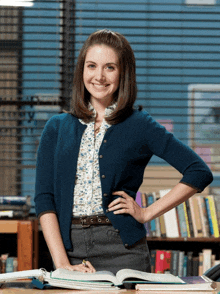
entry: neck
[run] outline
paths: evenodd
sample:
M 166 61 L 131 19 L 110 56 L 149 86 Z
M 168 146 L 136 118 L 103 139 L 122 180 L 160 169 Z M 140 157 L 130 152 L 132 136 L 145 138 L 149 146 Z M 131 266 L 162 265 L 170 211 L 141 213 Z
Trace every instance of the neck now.
M 94 99 L 91 99 L 90 101 L 95 110 L 97 114 L 96 117 L 96 121 L 102 121 L 105 115 L 105 110 L 111 103 L 111 101 L 107 102 L 109 101 L 101 101 L 101 102 Z

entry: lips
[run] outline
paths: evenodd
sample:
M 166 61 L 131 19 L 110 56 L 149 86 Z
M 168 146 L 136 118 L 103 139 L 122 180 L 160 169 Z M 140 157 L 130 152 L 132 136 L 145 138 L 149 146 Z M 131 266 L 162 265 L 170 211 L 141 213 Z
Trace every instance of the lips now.
M 93 84 L 94 86 L 100 88 L 104 88 L 108 86 L 109 85 L 103 84 Z

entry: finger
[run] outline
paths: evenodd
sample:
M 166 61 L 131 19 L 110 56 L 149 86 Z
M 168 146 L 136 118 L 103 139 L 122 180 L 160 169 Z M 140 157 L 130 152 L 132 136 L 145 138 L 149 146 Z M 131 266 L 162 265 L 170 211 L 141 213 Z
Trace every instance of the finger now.
M 128 208 L 125 203 L 120 203 L 118 204 L 113 206 L 108 209 L 110 211 L 114 211 L 119 209 Z
M 118 210 L 113 211 L 114 214 L 129 214 L 129 209 L 127 208 L 123 208 Z
M 126 203 L 126 200 L 120 197 L 116 199 L 111 202 L 108 206 L 109 208 L 114 206 L 120 203 Z
M 90 261 L 86 261 L 86 265 L 92 272 L 96 272 L 95 268 L 93 266 Z
M 111 194 L 113 195 L 118 195 L 123 197 L 126 198 L 130 197 L 126 192 L 122 191 L 116 191 Z

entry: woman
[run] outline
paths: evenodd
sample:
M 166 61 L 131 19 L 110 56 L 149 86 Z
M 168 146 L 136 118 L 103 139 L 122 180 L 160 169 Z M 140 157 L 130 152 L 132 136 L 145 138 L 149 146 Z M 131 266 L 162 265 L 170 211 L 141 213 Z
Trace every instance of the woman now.
M 55 116 L 50 119 L 44 129 L 38 151 L 37 166 L 35 206 L 55 267 L 86 272 L 107 269 L 115 273 L 122 268 L 130 268 L 145 271 L 150 271 L 150 264 L 149 253 L 146 241 L 146 232 L 143 224 L 161 215 L 187 199 L 197 192 L 201 192 L 212 180 L 212 175 L 206 164 L 193 151 L 178 140 L 155 121 L 151 117 L 147 112 L 133 109 L 136 96 L 135 59 L 133 52 L 127 40 L 121 34 L 107 30 L 102 30 L 91 34 L 80 51 L 74 77 L 74 81 L 72 105 L 72 114 L 67 113 Z M 183 174 L 181 181 L 168 193 L 162 198 L 148 208 L 140 208 L 135 201 L 135 196 L 142 182 L 145 168 L 153 154 L 161 157 Z M 86 258 L 86 264 L 82 262 Z

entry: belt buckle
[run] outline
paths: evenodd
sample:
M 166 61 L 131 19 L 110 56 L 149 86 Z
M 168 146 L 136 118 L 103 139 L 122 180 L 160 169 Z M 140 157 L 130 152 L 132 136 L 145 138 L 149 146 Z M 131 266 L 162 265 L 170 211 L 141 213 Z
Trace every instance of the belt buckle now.
M 81 224 L 83 228 L 86 228 L 90 227 L 90 224 L 86 224 L 86 218 L 81 218 Z

